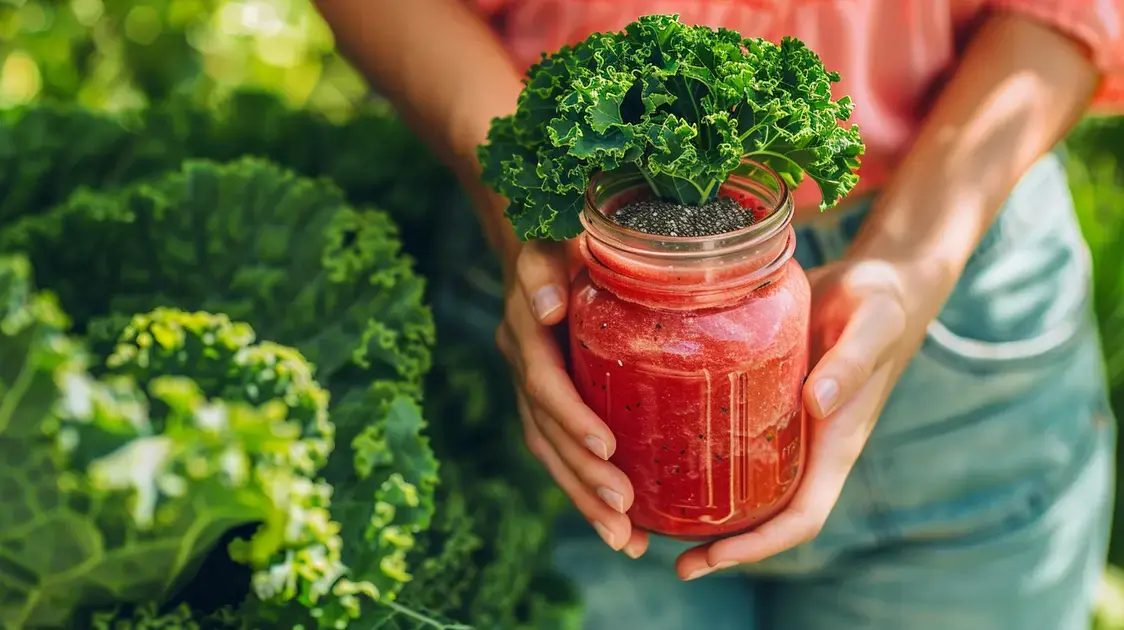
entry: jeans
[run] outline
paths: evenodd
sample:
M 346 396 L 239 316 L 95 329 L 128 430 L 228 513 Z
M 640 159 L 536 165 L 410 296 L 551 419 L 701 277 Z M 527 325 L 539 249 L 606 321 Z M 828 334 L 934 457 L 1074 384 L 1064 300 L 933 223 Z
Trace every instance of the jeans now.
M 1087 630 L 1107 550 L 1114 481 L 1115 423 L 1108 405 L 1100 343 L 1092 316 L 1089 255 L 1079 232 L 1061 160 L 1049 154 L 1023 178 L 973 256 L 919 352 L 903 374 L 821 534 L 815 540 L 751 566 L 742 566 L 686 583 L 676 577 L 672 561 L 690 545 L 654 536 L 647 554 L 637 561 L 610 550 L 581 518 L 562 523 L 554 554 L 556 566 L 575 581 L 586 602 L 588 630 Z M 840 257 L 861 223 L 869 203 L 797 228 L 797 258 L 807 270 Z

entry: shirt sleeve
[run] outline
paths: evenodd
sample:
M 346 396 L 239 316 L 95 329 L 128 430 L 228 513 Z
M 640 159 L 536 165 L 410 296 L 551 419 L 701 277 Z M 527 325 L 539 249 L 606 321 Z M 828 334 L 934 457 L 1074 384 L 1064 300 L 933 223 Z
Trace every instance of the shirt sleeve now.
M 1046 24 L 1071 37 L 1086 47 L 1091 59 L 1104 76 L 1093 103 L 1095 109 L 1124 111 L 1124 0 L 988 0 L 985 5 L 992 10 L 1021 14 Z

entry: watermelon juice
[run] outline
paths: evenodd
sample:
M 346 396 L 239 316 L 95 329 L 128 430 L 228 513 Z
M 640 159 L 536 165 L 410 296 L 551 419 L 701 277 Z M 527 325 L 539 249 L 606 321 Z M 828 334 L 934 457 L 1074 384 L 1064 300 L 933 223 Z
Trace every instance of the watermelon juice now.
M 608 218 L 617 209 L 648 194 L 644 182 L 626 177 L 598 177 L 588 193 L 580 244 L 584 266 L 573 283 L 570 319 L 571 373 L 581 397 L 609 426 L 618 440 L 612 460 L 631 480 L 636 496 L 628 515 L 637 527 L 683 540 L 706 540 L 747 531 L 778 513 L 791 498 L 803 473 L 807 426 L 800 395 L 808 367 L 809 284 L 794 258 L 793 203 L 782 181 L 770 169 L 750 163 L 740 176 L 732 177 L 719 194 L 735 198 L 758 218 L 747 228 L 715 236 L 669 237 L 640 233 L 617 225 Z

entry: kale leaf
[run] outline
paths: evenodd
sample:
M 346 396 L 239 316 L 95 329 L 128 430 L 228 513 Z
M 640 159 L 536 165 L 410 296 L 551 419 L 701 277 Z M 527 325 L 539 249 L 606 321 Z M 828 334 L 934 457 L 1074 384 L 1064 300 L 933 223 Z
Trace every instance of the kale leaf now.
M 493 120 L 486 143 L 478 149 L 484 181 L 509 200 L 508 214 L 520 238 L 568 239 L 581 232 L 580 213 L 591 177 L 599 171 L 639 171 L 658 197 L 696 206 L 713 198 L 721 185 L 747 157 L 772 167 L 792 188 L 808 177 L 815 181 L 821 192 L 821 210 L 834 206 L 859 181 L 856 172 L 864 148 L 856 126 L 842 127 L 853 111 L 849 96 L 832 100 L 832 84 L 840 80 L 838 74 L 826 70 L 817 55 L 796 38 L 784 38 L 779 45 L 762 39 L 744 39 L 736 31 L 683 25 L 674 14 L 641 17 L 619 33 L 595 33 L 582 42 L 547 56 L 530 68 L 514 114 Z

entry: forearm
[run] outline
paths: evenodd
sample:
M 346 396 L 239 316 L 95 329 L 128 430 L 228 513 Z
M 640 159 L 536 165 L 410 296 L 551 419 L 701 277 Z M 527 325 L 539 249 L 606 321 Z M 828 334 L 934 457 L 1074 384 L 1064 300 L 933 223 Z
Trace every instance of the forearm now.
M 457 175 L 475 203 L 491 243 L 508 258 L 518 242 L 502 214 L 504 202 L 481 183 L 475 149 L 485 139 L 491 119 L 513 112 L 522 86 L 521 77 L 495 36 L 460 0 L 317 0 L 318 9 L 332 28 L 341 51 L 396 105 L 406 123 L 434 150 Z
M 913 146 L 864 223 L 849 255 L 860 258 L 875 258 L 900 262 L 920 271 L 924 287 L 922 296 L 910 296 L 925 323 L 937 314 L 978 243 L 1021 176 L 1068 132 L 1087 107 L 1098 81 L 1097 72 L 1082 49 L 1066 37 L 1040 25 L 1012 16 L 996 16 L 984 25 L 927 118 Z

